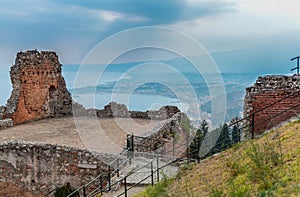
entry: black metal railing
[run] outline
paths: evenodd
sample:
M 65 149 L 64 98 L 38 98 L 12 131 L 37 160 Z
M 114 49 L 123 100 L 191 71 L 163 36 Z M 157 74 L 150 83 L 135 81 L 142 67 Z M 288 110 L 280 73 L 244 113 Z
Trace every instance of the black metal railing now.
M 80 187 L 73 192 L 66 197 L 68 197 L 77 196 L 75 195 L 79 194 L 85 197 L 96 192 L 96 191 L 100 191 L 104 192 L 103 188 L 106 188 L 108 192 L 109 191 L 111 190 L 112 184 L 112 178 L 115 176 L 119 177 L 119 173 L 122 168 L 132 159 L 130 158 L 132 157 L 128 158 L 128 154 L 129 150 L 125 149 L 108 165 L 107 173 L 102 173 L 100 174 L 96 177 L 86 184 Z

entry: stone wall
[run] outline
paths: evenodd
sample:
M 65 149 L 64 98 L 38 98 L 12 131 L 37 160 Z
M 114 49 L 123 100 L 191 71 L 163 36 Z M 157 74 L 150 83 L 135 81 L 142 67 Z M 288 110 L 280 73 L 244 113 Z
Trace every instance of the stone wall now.
M 300 76 L 292 76 L 273 75 L 269 76 L 259 77 L 253 86 L 246 88 L 246 95 L 244 101 L 244 117 L 248 116 L 259 110 L 263 110 L 259 112 L 254 114 L 254 124 L 260 124 L 255 126 L 255 134 L 260 134 L 266 130 L 271 128 L 299 114 L 300 112 L 300 107 L 289 109 L 300 103 L 300 95 L 296 92 L 300 91 Z M 296 94 L 295 95 L 265 109 L 264 108 L 271 104 L 292 94 Z M 252 124 L 252 118 L 248 118 L 246 122 L 248 124 Z M 249 136 L 250 132 L 250 128 L 248 132 L 245 134 Z M 287 110 L 286 113 L 282 111 Z M 272 117 L 276 115 L 276 117 Z
M 77 188 L 84 184 L 85 184 L 101 173 L 107 173 L 107 165 L 102 162 L 104 160 L 108 160 L 108 156 L 95 154 L 88 151 L 65 146 L 39 143 L 34 143 L 19 141 L 10 141 L 8 142 L 0 143 L 0 182 L 8 182 L 26 189 L 35 193 L 46 193 L 58 186 L 63 186 L 66 182 L 70 182 L 72 186 L 77 187 Z
M 96 110 L 97 116 L 100 118 L 114 118 L 112 117 L 119 118 L 129 118 L 130 116 L 129 112 L 127 108 L 124 104 L 119 104 L 115 102 L 112 102 L 105 106 L 104 105 L 104 109 L 100 110 Z
M 149 110 L 144 112 L 138 111 L 129 111 L 125 105 L 123 104 L 119 104 L 115 102 L 112 102 L 107 105 L 101 110 L 95 110 L 96 113 L 99 118 L 133 118 L 150 119 L 163 120 L 171 118 L 174 115 L 181 111 L 175 106 L 164 106 L 162 107 L 158 110 Z
M 160 124 L 159 129 L 153 128 L 153 130 L 147 133 L 142 136 L 144 138 L 134 138 L 134 147 L 135 151 L 140 152 L 153 152 L 161 154 L 164 154 L 171 151 L 172 145 L 171 143 L 173 143 L 177 141 L 181 143 L 179 144 L 184 144 L 188 141 L 187 137 L 189 133 L 184 127 L 182 123 L 182 122 L 186 121 L 183 119 L 188 119 L 187 115 L 181 112 L 176 114 L 171 118 L 167 120 L 161 125 Z M 184 152 L 187 149 L 183 149 Z
M 35 50 L 17 53 L 15 64 L 11 67 L 10 76 L 12 83 L 12 93 L 7 103 L 5 117 L 10 118 L 14 121 L 14 124 L 18 124 L 34 120 L 50 117 L 58 117 L 71 114 L 72 100 L 71 96 L 66 87 L 64 79 L 61 72 L 61 65 L 55 52 L 45 51 L 39 52 Z

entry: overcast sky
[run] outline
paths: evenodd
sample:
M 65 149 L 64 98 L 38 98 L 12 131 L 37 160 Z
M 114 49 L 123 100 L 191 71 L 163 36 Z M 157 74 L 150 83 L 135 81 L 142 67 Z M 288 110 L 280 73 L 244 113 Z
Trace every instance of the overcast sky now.
M 299 1 L 295 0 L 173 0 L 42 0 L 1 0 L 0 5 L 0 63 L 1 71 L 8 69 L 14 61 L 16 52 L 30 49 L 47 50 L 53 50 L 57 52 L 63 64 L 80 63 L 85 56 L 94 46 L 107 37 L 128 28 L 144 26 L 163 26 L 175 28 L 193 37 L 205 47 L 211 53 L 221 70 L 225 72 L 250 72 L 273 73 L 286 73 L 295 65 L 289 59 L 300 54 L 300 24 Z

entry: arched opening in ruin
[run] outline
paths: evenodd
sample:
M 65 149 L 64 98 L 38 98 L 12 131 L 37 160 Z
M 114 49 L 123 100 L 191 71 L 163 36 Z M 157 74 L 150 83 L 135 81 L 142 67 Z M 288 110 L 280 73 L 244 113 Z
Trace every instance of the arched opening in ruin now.
M 50 116 L 54 116 L 55 114 L 55 113 L 57 106 L 56 104 L 58 99 L 58 93 L 56 88 L 54 87 L 56 86 L 51 86 L 49 89 L 49 101 L 48 99 L 49 107 L 49 114 Z

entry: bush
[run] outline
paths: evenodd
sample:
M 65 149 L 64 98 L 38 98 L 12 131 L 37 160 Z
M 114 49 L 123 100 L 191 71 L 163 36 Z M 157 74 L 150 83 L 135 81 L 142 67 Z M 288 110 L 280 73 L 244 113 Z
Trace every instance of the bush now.
M 68 181 L 65 185 L 57 189 L 54 194 L 54 197 L 65 197 L 67 196 L 76 190 L 75 188 L 71 187 L 70 183 Z M 74 197 L 79 197 L 79 193 L 78 192 L 73 195 L 71 196 Z

